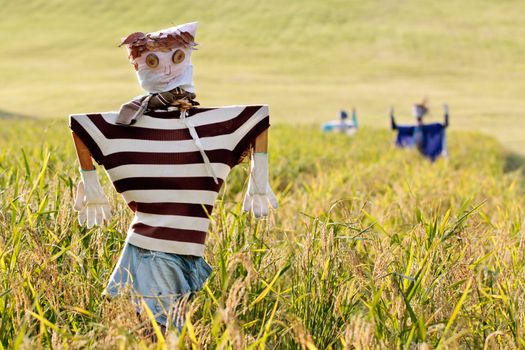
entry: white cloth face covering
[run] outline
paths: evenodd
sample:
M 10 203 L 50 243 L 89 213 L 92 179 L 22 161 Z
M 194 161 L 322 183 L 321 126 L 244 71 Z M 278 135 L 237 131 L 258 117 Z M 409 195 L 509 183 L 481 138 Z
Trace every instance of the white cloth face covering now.
M 150 51 L 145 52 L 139 57 L 134 60 L 137 68 L 136 74 L 139 82 L 143 89 L 149 93 L 155 93 L 169 91 L 177 87 L 180 87 L 189 92 L 194 92 L 193 73 L 193 66 L 191 62 L 191 49 L 181 48 L 175 48 L 167 52 L 157 51 L 150 52 Z M 174 63 L 172 58 L 178 50 L 184 52 L 185 57 L 183 61 L 179 63 Z M 145 62 L 153 57 L 149 55 L 154 55 L 158 61 L 157 67 L 151 67 Z
M 195 93 L 193 78 L 193 67 L 191 59 L 192 48 L 174 47 L 167 52 L 159 50 L 143 52 L 140 56 L 133 60 L 135 67 L 138 80 L 142 88 L 149 93 L 156 93 L 169 91 L 175 88 L 179 87 L 189 92 Z M 153 32 L 148 35 L 154 37 L 162 37 L 167 35 L 176 33 L 187 32 L 195 38 L 198 22 L 191 22 Z M 184 60 L 174 59 L 175 55 L 178 51 L 180 59 L 180 51 L 184 52 Z M 155 58 L 150 57 L 148 58 L 152 54 Z

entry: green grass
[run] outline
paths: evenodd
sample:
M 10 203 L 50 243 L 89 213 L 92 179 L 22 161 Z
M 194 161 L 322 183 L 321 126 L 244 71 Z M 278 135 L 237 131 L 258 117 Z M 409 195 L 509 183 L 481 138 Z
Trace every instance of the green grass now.
M 356 106 L 363 125 L 385 127 L 389 124 L 385 113 L 391 104 L 396 105 L 401 121 L 411 121 L 409 114 L 411 104 L 426 95 L 430 98 L 434 120 L 440 117 L 442 102 L 448 102 L 451 107 L 453 128 L 483 131 L 497 137 L 508 148 L 524 155 L 525 65 L 525 2 L 517 0 L 415 1 L 302 0 L 283 3 L 277 0 L 259 1 L 154 1 L 80 1 L 38 0 L 19 2 L 0 0 L 0 30 L 4 35 L 0 57 L 0 115 L 5 112 L 46 117 L 63 117 L 71 113 L 112 110 L 141 92 L 123 49 L 116 47 L 121 37 L 135 31 L 149 31 L 192 20 L 201 21 L 197 36 L 201 49 L 194 54 L 195 77 L 199 98 L 204 105 L 267 103 L 271 105 L 274 122 L 315 123 L 334 118 L 340 108 Z
M 247 170 L 245 164 L 232 173 L 213 214 L 205 258 L 215 269 L 205 288 L 191 304 L 189 320 L 180 339 L 170 332 L 166 340 L 167 346 L 222 348 L 314 349 L 371 348 L 409 349 L 414 348 L 519 348 L 525 346 L 523 293 L 524 283 L 523 225 L 525 184 L 521 171 L 506 172 L 507 154 L 495 140 L 476 133 L 452 132 L 449 138 L 451 159 L 431 164 L 413 152 L 397 150 L 393 145 L 391 132 L 365 127 L 353 138 L 321 134 L 315 126 L 276 126 L 271 128 L 270 151 L 271 182 L 282 206 L 268 220 L 254 221 L 239 211 Z M 105 184 L 116 216 L 106 229 L 79 228 L 72 206 L 74 185 L 78 179 L 74 151 L 65 122 L 54 120 L 25 121 L 5 120 L 0 125 L 0 348 L 98 348 L 162 348 L 164 343 L 152 344 L 140 334 L 142 327 L 126 298 L 109 301 L 100 296 L 121 250 L 131 213 L 105 180 Z

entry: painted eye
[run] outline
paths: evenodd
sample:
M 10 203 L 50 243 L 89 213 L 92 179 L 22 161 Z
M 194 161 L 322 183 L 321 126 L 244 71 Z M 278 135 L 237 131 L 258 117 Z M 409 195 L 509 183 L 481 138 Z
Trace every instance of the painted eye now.
M 172 56 L 172 61 L 174 64 L 178 64 L 185 60 L 185 54 L 183 50 L 177 49 Z
M 156 68 L 158 66 L 159 62 L 159 61 L 158 57 L 154 54 L 150 53 L 152 54 L 148 54 L 145 60 L 146 63 L 148 67 L 152 68 Z

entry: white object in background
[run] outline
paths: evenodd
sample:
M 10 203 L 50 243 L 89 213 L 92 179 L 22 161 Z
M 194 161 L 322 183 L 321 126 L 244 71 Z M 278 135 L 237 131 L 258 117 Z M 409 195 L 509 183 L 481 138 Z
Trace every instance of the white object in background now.
M 344 133 L 350 136 L 356 133 L 358 128 L 357 113 L 354 107 L 352 110 L 352 120 L 350 121 L 347 120 L 347 115 L 346 111 L 342 110 L 340 116 L 340 120 L 333 120 L 322 124 L 321 129 L 324 132 L 337 132 Z
M 353 122 L 349 121 L 336 120 L 332 120 L 323 124 L 321 127 L 322 131 L 327 132 L 334 132 L 332 131 L 344 133 L 350 136 L 351 135 L 355 134 L 357 132 L 357 128 L 355 124 Z

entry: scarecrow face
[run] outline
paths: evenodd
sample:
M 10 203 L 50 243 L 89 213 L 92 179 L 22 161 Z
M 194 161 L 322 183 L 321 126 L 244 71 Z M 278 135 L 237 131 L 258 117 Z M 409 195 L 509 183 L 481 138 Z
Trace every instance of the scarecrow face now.
M 139 82 L 144 89 L 149 92 L 160 92 L 169 90 L 175 82 L 182 77 L 187 70 L 191 68 L 190 55 L 190 49 L 184 48 L 174 48 L 168 51 L 146 51 L 139 57 L 133 60 L 133 64 L 136 71 Z
M 415 104 L 414 106 L 413 104 L 412 112 L 413 116 L 419 121 L 422 121 L 423 117 L 426 113 L 427 112 L 427 108 L 425 106 L 417 104 Z
M 188 91 L 193 92 L 192 66 L 190 57 L 193 48 L 196 44 L 194 40 L 197 23 L 193 22 L 151 33 L 143 33 L 139 32 L 130 34 L 128 37 L 123 39 L 121 45 L 125 45 L 128 49 L 130 59 L 135 69 L 140 84 L 148 93 L 153 93 L 169 91 L 175 88 L 180 87 Z

